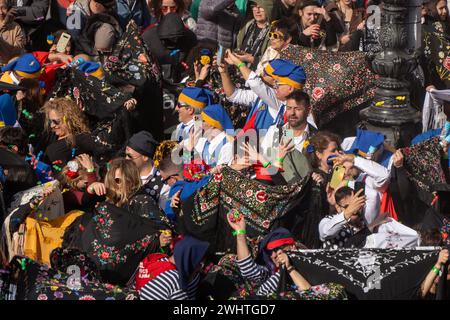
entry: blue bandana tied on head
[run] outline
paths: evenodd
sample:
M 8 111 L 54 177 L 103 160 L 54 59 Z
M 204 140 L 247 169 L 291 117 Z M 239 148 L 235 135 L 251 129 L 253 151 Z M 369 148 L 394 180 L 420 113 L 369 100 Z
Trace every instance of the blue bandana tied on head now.
M 186 290 L 188 286 L 190 277 L 195 270 L 203 259 L 209 247 L 209 243 L 207 242 L 201 241 L 191 236 L 185 236 L 184 239 L 175 244 L 174 251 L 175 264 L 179 275 L 179 282 L 182 290 Z

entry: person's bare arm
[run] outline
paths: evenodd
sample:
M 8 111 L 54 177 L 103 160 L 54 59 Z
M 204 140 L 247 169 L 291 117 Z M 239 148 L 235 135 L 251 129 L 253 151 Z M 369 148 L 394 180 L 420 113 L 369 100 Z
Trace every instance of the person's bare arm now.
M 226 96 L 228 97 L 232 96 L 236 89 L 232 81 L 226 66 L 222 64 L 218 66 L 218 69 L 221 77 L 223 88 Z
M 299 291 L 304 291 L 310 289 L 311 287 L 310 283 L 292 266 L 290 261 L 289 258 L 286 253 L 281 250 L 280 249 L 277 253 L 277 259 L 280 264 L 285 266 L 287 272 L 297 287 Z
M 250 251 L 247 244 L 246 239 L 246 235 L 245 233 L 243 234 L 239 234 L 235 237 L 237 237 L 237 252 L 238 260 L 242 260 L 248 258 L 250 255 Z M 227 214 L 227 219 L 232 229 L 236 232 L 241 230 L 245 232 L 246 228 L 245 219 L 243 215 L 239 214 L 240 215 L 236 217 L 235 218 L 234 213 L 231 213 Z
M 241 60 L 234 54 L 233 54 L 231 50 L 228 49 L 225 54 L 224 58 L 227 63 L 227 64 L 237 66 L 240 72 L 241 72 L 242 76 L 246 82 L 248 80 L 251 72 L 251 69 L 247 67 L 247 64 Z
M 439 271 L 443 265 L 445 265 L 448 260 L 449 255 L 449 251 L 446 249 L 444 249 L 440 251 L 439 256 L 437 262 L 434 266 L 434 267 L 428 274 L 424 281 L 422 282 L 421 287 L 421 294 L 422 298 L 426 296 L 429 292 L 433 285 L 435 280 L 438 275 L 437 273 L 432 270 L 435 268 Z

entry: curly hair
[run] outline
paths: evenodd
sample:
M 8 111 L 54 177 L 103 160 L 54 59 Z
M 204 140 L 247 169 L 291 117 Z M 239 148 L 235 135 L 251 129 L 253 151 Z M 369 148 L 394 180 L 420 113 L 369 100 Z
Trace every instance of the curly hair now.
M 59 115 L 61 116 L 67 127 L 69 132 L 68 141 L 72 147 L 75 143 L 75 136 L 79 134 L 89 132 L 87 121 L 83 113 L 78 107 L 75 102 L 67 98 L 58 98 L 46 102 L 42 109 L 45 114 L 46 121 L 45 122 L 45 129 L 50 132 L 49 119 L 49 112 L 53 110 Z
M 131 198 L 141 187 L 141 182 L 138 168 L 136 166 L 133 161 L 122 158 L 118 158 L 111 161 L 110 164 L 109 169 L 105 177 L 106 196 L 108 200 L 118 207 L 122 207 L 127 204 L 128 204 Z M 123 179 L 118 184 L 115 180 L 115 175 L 117 170 L 120 170 Z
M 310 149 L 314 152 L 308 152 L 308 150 L 303 149 L 303 153 L 310 163 L 313 168 L 315 169 L 319 168 L 320 164 L 320 159 L 316 156 L 316 151 L 320 153 L 327 149 L 328 145 L 332 142 L 335 142 L 339 147 L 341 143 L 341 140 L 339 136 L 333 133 L 326 131 L 319 131 L 309 139 L 309 144 L 313 147 Z
M 156 149 L 153 159 L 154 163 L 155 166 L 158 167 L 162 159 L 164 159 L 171 155 L 172 152 L 178 144 L 176 141 L 169 140 L 165 140 L 160 143 Z

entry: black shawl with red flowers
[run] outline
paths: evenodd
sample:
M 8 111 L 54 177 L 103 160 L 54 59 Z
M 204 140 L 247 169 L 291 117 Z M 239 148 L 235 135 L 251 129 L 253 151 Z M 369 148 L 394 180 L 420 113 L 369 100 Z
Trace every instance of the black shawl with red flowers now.
M 63 248 L 74 248 L 86 253 L 94 262 L 99 270 L 102 278 L 102 281 L 123 286 L 131 279 L 139 264 L 149 253 L 157 252 L 159 249 L 159 230 L 164 227 L 149 219 L 144 218 L 136 214 L 115 206 L 107 202 L 102 202 L 97 205 L 93 213 L 87 213 L 77 219 L 65 232 L 64 239 Z
M 317 125 L 321 128 L 332 120 L 341 113 L 366 105 L 373 99 L 375 92 L 375 74 L 369 70 L 365 54 L 360 52 L 333 52 L 314 50 L 298 46 L 291 46 L 286 50 L 282 51 L 281 57 L 303 67 L 306 73 L 307 79 L 305 87 L 306 90 L 312 98 L 311 101 L 312 111 Z
M 309 177 L 289 185 L 275 186 L 270 186 L 248 178 L 242 174 L 229 168 L 225 167 L 220 174 L 214 175 L 208 183 L 181 204 L 182 209 L 179 217 L 181 233 L 190 234 L 199 239 L 210 242 L 210 251 L 221 252 L 234 251 L 236 238 L 232 236 L 232 231 L 227 221 L 226 214 L 235 208 L 245 216 L 246 221 L 247 237 L 254 238 L 266 234 L 275 227 L 285 227 L 291 230 L 300 231 L 304 223 L 307 210 L 302 210 L 309 197 L 305 197 L 309 192 L 310 181 Z M 295 236 L 299 236 L 298 232 Z

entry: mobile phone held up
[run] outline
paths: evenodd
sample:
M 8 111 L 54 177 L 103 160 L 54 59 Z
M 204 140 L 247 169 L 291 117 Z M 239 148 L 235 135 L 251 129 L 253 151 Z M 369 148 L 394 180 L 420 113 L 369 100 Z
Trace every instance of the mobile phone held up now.
M 71 36 L 67 33 L 62 33 L 56 46 L 56 51 L 60 53 L 64 53 L 66 50 L 66 48 L 71 38 Z
M 334 167 L 330 183 L 330 187 L 335 190 L 343 180 L 344 179 L 345 171 L 346 171 L 345 167 L 341 166 L 337 166 L 335 167 Z
M 225 51 L 225 48 L 221 45 L 219 45 L 217 55 L 217 65 L 221 65 L 223 63 L 223 59 Z

